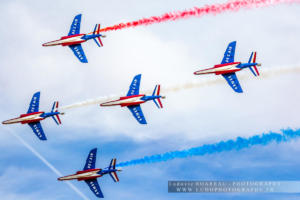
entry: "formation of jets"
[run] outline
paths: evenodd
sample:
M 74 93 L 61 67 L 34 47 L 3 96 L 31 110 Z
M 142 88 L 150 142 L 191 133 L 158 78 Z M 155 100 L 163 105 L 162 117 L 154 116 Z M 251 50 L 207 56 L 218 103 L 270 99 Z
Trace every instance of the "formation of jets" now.
M 257 67 L 262 65 L 256 62 L 256 52 L 252 52 L 250 57 L 248 63 L 236 62 L 234 60 L 236 45 L 236 41 L 232 41 L 228 46 L 225 52 L 221 64 L 214 65 L 212 68 L 204 69 L 194 72 L 195 75 L 211 74 L 222 75 L 233 90 L 238 93 L 242 93 L 243 91 L 235 72 L 241 71 L 242 69 L 249 68 L 255 77 L 260 75 Z M 140 90 L 141 74 L 137 74 L 133 79 L 126 96 L 121 97 L 115 100 L 102 103 L 100 106 L 116 106 L 127 107 L 131 112 L 135 119 L 141 124 L 147 124 L 147 122 L 140 105 L 148 101 L 153 101 L 158 108 L 163 108 L 161 100 L 166 97 L 160 95 L 161 90 L 160 85 L 156 85 L 152 94 L 150 95 L 140 94 Z M 109 166 L 103 169 L 95 168 L 97 149 L 95 148 L 90 151 L 83 170 L 78 171 L 74 174 L 58 178 L 59 181 L 71 180 L 76 179 L 79 181 L 85 181 L 96 196 L 100 198 L 104 197 L 96 178 L 102 177 L 104 175 L 109 174 L 114 181 L 118 183 L 119 179 L 116 172 L 121 170 L 116 168 L 116 159 L 112 159 Z M 49 42 L 43 44 L 43 46 L 54 46 L 56 45 L 69 46 L 80 62 L 84 63 L 88 62 L 82 47 L 81 44 L 91 39 L 93 39 L 99 47 L 104 46 L 100 38 L 106 36 L 101 33 L 100 25 L 96 24 L 93 32 L 86 34 L 80 34 L 81 14 L 78 14 L 73 21 L 71 27 L 67 36 L 64 36 L 57 40 Z M 36 92 L 33 96 L 28 110 L 26 114 L 21 114 L 19 117 L 1 122 L 4 124 L 11 124 L 15 123 L 28 124 L 32 129 L 36 136 L 41 140 L 47 140 L 46 136 L 42 128 L 40 121 L 50 117 L 55 121 L 57 125 L 62 124 L 59 115 L 65 114 L 58 111 L 58 102 L 55 101 L 50 112 L 39 111 L 40 92 Z

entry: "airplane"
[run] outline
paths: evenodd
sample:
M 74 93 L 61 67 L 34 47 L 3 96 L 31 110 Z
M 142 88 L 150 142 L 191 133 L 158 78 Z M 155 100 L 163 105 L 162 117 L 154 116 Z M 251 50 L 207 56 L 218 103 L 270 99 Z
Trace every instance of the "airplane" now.
M 117 100 L 115 100 L 107 102 L 100 104 L 100 106 L 115 106 L 119 105 L 122 107 L 126 106 L 131 112 L 136 119 L 140 124 L 147 124 L 146 120 L 142 111 L 141 108 L 140 104 L 144 103 L 150 100 L 154 100 L 153 101 L 158 108 L 163 108 L 163 106 L 160 100 L 160 98 L 165 98 L 165 96 L 161 96 L 160 93 L 160 85 L 156 85 L 154 90 L 151 96 L 147 96 L 144 94 L 139 94 L 140 82 L 141 78 L 141 74 L 139 74 L 134 77 L 126 97 L 121 97 Z M 156 101 L 157 98 L 158 104 Z
M 61 124 L 61 121 L 59 115 L 65 113 L 59 112 L 58 111 L 58 106 L 59 102 L 57 101 L 54 102 L 51 110 L 52 111 L 47 113 L 42 111 L 39 111 L 40 92 L 36 92 L 32 97 L 28 111 L 26 114 L 21 114 L 20 117 L 15 118 L 8 120 L 2 122 L 2 124 L 12 124 L 16 123 L 27 124 L 31 127 L 33 131 L 40 140 L 47 140 L 47 139 L 42 128 L 40 121 L 41 121 L 49 117 L 50 117 L 54 120 L 57 125 Z
M 80 34 L 81 14 L 80 14 L 76 16 L 75 17 L 69 30 L 68 36 L 64 36 L 57 40 L 45 43 L 41 46 L 47 47 L 48 46 L 57 46 L 55 45 L 69 46 L 72 51 L 73 51 L 74 55 L 78 58 L 80 62 L 85 63 L 89 62 L 88 61 L 82 48 L 81 43 L 85 42 L 91 39 L 93 39 L 98 46 L 98 47 L 102 47 L 104 45 L 103 44 L 100 37 L 107 37 L 104 35 L 100 34 L 100 24 L 96 24 L 93 32 L 86 34 Z
M 111 178 L 112 178 L 114 182 L 119 182 L 119 179 L 116 172 L 119 171 L 123 171 L 120 169 L 116 169 L 116 158 L 112 159 L 109 166 L 103 169 L 97 168 L 95 168 L 96 158 L 97 152 L 97 148 L 95 148 L 90 151 L 88 156 L 86 160 L 86 163 L 82 171 L 77 171 L 76 174 L 65 176 L 58 178 L 59 181 L 72 180 L 77 179 L 78 181 L 82 181 L 84 180 L 88 185 L 90 189 L 96 196 L 100 198 L 104 198 L 104 196 L 100 188 L 98 183 L 97 178 L 101 177 L 104 175 L 109 174 Z
M 218 64 L 211 68 L 201 70 L 194 72 L 195 75 L 210 74 L 222 75 L 226 80 L 233 90 L 238 93 L 242 93 L 243 91 L 241 87 L 235 72 L 237 72 L 248 67 L 255 77 L 260 75 L 257 66 L 261 66 L 261 64 L 256 62 L 256 52 L 252 52 L 250 57 L 248 63 L 234 62 L 235 51 L 236 45 L 236 41 L 234 41 L 230 43 L 229 44 L 224 54 L 223 60 L 222 60 L 221 64 Z

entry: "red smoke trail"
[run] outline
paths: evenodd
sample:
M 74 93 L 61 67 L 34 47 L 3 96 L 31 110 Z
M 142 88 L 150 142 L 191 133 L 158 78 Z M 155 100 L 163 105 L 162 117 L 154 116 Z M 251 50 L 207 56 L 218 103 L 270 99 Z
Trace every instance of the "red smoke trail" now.
M 215 15 L 220 14 L 226 11 L 237 11 L 243 8 L 252 8 L 259 7 L 268 6 L 280 3 L 300 3 L 300 0 L 231 0 L 221 4 L 207 5 L 201 8 L 195 7 L 191 9 L 184 11 L 180 11 L 167 13 L 160 16 L 153 16 L 149 18 L 144 18 L 136 21 L 124 23 L 116 24 L 118 25 L 111 26 L 101 29 L 102 32 L 105 32 L 115 30 L 119 30 L 127 28 L 158 23 L 169 21 L 174 21 L 180 19 L 184 19 L 195 16 L 200 17 L 207 14 L 211 14 Z

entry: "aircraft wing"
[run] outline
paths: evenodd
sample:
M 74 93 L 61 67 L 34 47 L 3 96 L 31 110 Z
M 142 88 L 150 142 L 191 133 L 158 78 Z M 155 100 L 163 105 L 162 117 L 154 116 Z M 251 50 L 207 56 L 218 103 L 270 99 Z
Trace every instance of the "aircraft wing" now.
M 97 152 L 97 148 L 95 148 L 90 151 L 88 156 L 86 160 L 86 163 L 83 170 L 94 169 L 95 169 L 96 158 Z
M 243 91 L 241 87 L 237 77 L 235 73 L 229 73 L 227 74 L 222 74 L 222 75 L 226 80 L 230 86 L 231 86 L 234 91 L 238 93 L 242 93 Z
M 88 62 L 82 47 L 81 44 L 77 44 L 75 45 L 71 45 L 69 46 L 75 55 L 79 60 L 79 61 L 83 63 L 87 63 Z
M 128 90 L 127 96 L 136 95 L 140 94 L 139 93 L 140 82 L 141 78 L 141 74 L 139 74 L 135 76 L 130 86 L 129 91 Z
M 47 140 L 47 139 L 45 135 L 40 122 L 36 122 L 38 123 L 28 123 L 28 124 L 32 129 L 33 131 L 40 140 Z
M 222 60 L 221 64 L 229 63 L 234 62 L 234 58 L 236 45 L 236 41 L 234 41 L 230 43 L 229 44 L 224 54 L 223 60 Z
M 98 183 L 97 179 L 92 179 L 84 181 L 88 184 L 88 185 L 90 189 L 96 196 L 100 198 L 104 198 L 104 196 L 102 192 Z
M 73 35 L 79 34 L 80 32 L 81 16 L 81 14 L 78 15 L 77 14 L 73 20 L 72 24 L 70 28 L 70 30 L 68 34 L 68 36 Z
M 31 100 L 29 108 L 27 113 L 29 113 L 38 112 L 39 110 L 40 93 L 41 92 L 36 92 L 33 96 Z
M 140 124 L 147 124 L 147 123 L 144 116 L 140 105 L 136 105 L 134 106 L 128 106 L 128 108 L 136 119 Z

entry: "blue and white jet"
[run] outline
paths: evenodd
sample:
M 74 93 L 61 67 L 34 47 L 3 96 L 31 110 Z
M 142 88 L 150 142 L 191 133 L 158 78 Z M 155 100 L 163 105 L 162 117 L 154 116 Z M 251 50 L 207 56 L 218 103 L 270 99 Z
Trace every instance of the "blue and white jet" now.
M 160 85 L 156 85 L 154 90 L 151 96 L 148 96 L 144 94 L 140 94 L 139 91 L 141 78 L 141 74 L 139 74 L 134 77 L 126 97 L 120 97 L 119 99 L 107 102 L 100 104 L 100 106 L 115 106 L 119 105 L 122 107 L 126 106 L 131 112 L 136 119 L 140 124 L 147 124 L 146 120 L 142 111 L 140 104 L 144 103 L 148 101 L 153 101 L 158 108 L 163 108 L 160 98 L 165 98 L 165 96 L 161 96 L 160 93 Z M 156 101 L 157 99 L 158 103 Z
M 11 119 L 9 120 L 3 121 L 2 124 L 11 124 L 16 123 L 27 124 L 31 127 L 33 131 L 40 140 L 47 140 L 47 139 L 42 128 L 40 121 L 50 117 L 54 120 L 57 125 L 61 124 L 61 119 L 60 121 L 59 115 L 64 113 L 58 111 L 58 103 L 56 100 L 53 104 L 51 112 L 45 113 L 47 112 L 39 111 L 40 92 L 36 92 L 33 96 L 28 110 L 26 114 L 21 114 L 20 117 Z
M 79 61 L 83 63 L 87 63 L 88 61 L 82 48 L 81 43 L 85 42 L 91 39 L 93 39 L 98 46 L 102 48 L 103 44 L 100 37 L 105 37 L 105 35 L 100 34 L 100 24 L 96 24 L 93 32 L 86 34 L 80 34 L 81 14 L 80 14 L 76 16 L 75 17 L 69 31 L 68 36 L 64 36 L 57 40 L 49 42 L 43 44 L 43 46 L 47 47 L 48 46 L 57 46 L 55 45 L 69 46 L 75 55 L 79 60 Z
M 194 72 L 195 75 L 210 74 L 212 73 L 217 75 L 221 75 L 225 78 L 227 82 L 235 92 L 240 93 L 244 92 L 243 91 L 241 87 L 235 72 L 239 71 L 246 68 L 249 68 L 251 72 L 252 72 L 254 76 L 259 76 L 259 73 L 257 69 L 257 66 L 261 66 L 261 64 L 257 63 L 256 60 L 256 52 L 252 52 L 250 57 L 248 63 L 234 62 L 235 51 L 236 47 L 236 41 L 232 41 L 228 46 L 224 54 L 223 60 L 222 60 L 221 64 L 215 65 L 214 67 Z
M 113 180 L 115 182 L 119 182 L 119 179 L 117 175 L 117 171 L 121 171 L 121 169 L 117 169 L 116 166 L 116 158 L 112 159 L 109 166 L 103 169 L 97 168 L 95 168 L 96 159 L 97 153 L 97 148 L 93 148 L 90 152 L 86 160 L 86 163 L 82 171 L 77 171 L 76 174 L 65 176 L 58 178 L 59 181 L 72 180 L 76 179 L 79 181 L 85 181 L 89 187 L 92 192 L 99 198 L 104 198 L 104 196 L 102 192 L 98 183 L 97 178 L 101 177 L 104 175 L 109 174 Z

